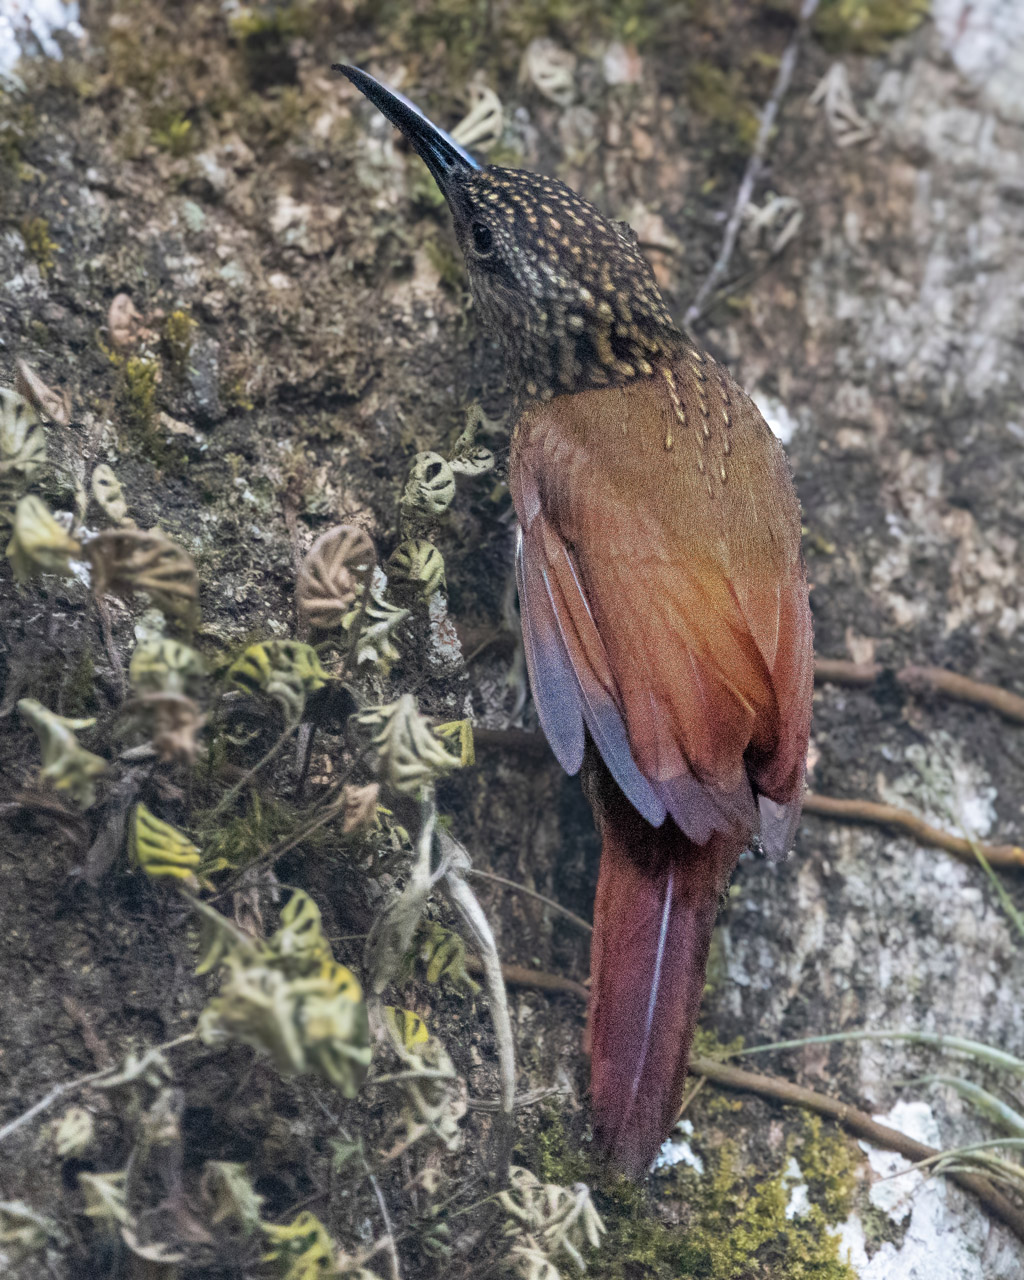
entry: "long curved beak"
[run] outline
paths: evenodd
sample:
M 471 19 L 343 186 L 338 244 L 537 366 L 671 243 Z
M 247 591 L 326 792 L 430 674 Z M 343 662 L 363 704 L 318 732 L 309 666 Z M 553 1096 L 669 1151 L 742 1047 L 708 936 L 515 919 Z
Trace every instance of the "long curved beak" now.
M 402 132 L 427 165 L 443 194 L 448 195 L 453 175 L 482 168 L 479 162 L 446 132 L 434 124 L 411 102 L 401 94 L 388 88 L 367 73 L 356 67 L 342 64 L 333 64 L 332 69 L 343 73 L 370 101 L 393 124 Z

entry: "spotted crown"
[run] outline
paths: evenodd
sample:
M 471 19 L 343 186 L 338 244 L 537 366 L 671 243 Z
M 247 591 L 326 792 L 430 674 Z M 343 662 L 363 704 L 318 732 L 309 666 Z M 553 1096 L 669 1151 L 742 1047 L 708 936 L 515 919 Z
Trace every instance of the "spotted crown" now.
M 635 233 L 627 224 L 611 221 L 560 181 L 523 171 L 492 166 L 463 176 L 458 199 L 452 200 L 457 230 L 469 268 L 474 295 L 484 320 L 502 341 L 510 382 L 520 397 L 541 399 L 589 388 L 621 384 L 653 373 L 657 363 L 677 350 L 683 341 L 665 306 L 650 267 L 638 249 Z

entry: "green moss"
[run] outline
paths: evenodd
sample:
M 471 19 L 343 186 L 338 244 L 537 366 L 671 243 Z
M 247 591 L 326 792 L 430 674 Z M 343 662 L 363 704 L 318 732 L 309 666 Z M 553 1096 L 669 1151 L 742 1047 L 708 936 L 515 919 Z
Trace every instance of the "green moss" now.
M 744 1047 L 744 1041 L 742 1037 L 737 1037 L 728 1042 L 721 1041 L 714 1031 L 698 1026 L 695 1032 L 692 1048 L 690 1055 L 723 1060 L 735 1054 Z
M 253 790 L 249 809 L 243 814 L 228 820 L 204 836 L 202 844 L 203 854 L 202 873 L 207 875 L 230 869 L 235 870 L 245 867 L 266 853 L 284 837 L 296 830 L 303 816 L 296 808 L 281 801 L 261 800 L 258 792 Z M 322 833 L 314 833 L 301 847 L 308 849 L 322 845 L 328 837 Z
M 47 275 L 54 265 L 54 253 L 58 246 L 49 236 L 49 220 L 40 216 L 23 218 L 20 228 L 29 255 L 36 263 L 43 274 Z
M 747 79 L 739 69 L 733 68 L 727 72 L 710 63 L 698 62 L 689 71 L 687 85 L 688 98 L 695 111 L 721 125 L 739 151 L 748 152 L 752 149 L 757 136 L 759 121 L 757 112 L 746 91 Z
M 61 714 L 72 717 L 83 717 L 93 713 L 96 707 L 95 666 L 91 649 L 88 644 L 82 650 L 73 664 L 68 667 L 63 677 L 61 693 Z
M 230 29 L 235 38 L 243 42 L 264 42 L 274 39 L 278 40 L 308 34 L 311 28 L 313 15 L 308 4 L 299 2 L 286 5 L 268 7 L 256 10 L 243 10 L 230 19 Z
M 837 1223 L 848 1217 L 851 1210 L 856 1183 L 855 1172 L 857 1160 L 849 1141 L 836 1127 L 825 1125 L 822 1117 L 811 1113 L 803 1113 L 804 1136 L 796 1151 L 796 1157 L 808 1186 L 810 1200 L 821 1208 L 828 1222 Z
M 36 117 L 31 107 L 0 88 L 0 171 L 10 175 L 19 180 L 23 180 L 32 172 L 24 162 L 27 146 L 36 130 Z M 3 208 L 6 183 L 1 183 L 0 188 L 0 208 Z
M 197 327 L 197 322 L 183 310 L 178 309 L 172 312 L 165 320 L 162 331 L 162 347 L 172 370 L 179 376 L 185 373 L 193 342 L 194 331 Z
M 831 51 L 873 53 L 881 51 L 891 41 L 914 30 L 924 20 L 929 8 L 928 0 L 823 0 L 816 14 L 813 25 L 815 33 Z
M 798 1280 L 854 1280 L 854 1272 L 838 1258 L 838 1240 L 826 1229 L 836 1215 L 843 1216 L 852 1188 L 852 1167 L 840 1137 L 811 1124 L 797 1148 L 807 1163 L 811 1210 L 791 1220 L 785 1217 L 790 1191 L 786 1157 L 775 1170 L 741 1170 L 735 1144 L 717 1142 L 702 1153 L 708 1170 L 703 1176 L 682 1167 L 653 1181 L 655 1191 L 680 1203 L 670 1224 L 658 1216 L 657 1203 L 643 1186 L 612 1175 L 568 1139 L 560 1116 L 550 1111 L 522 1159 L 543 1181 L 568 1186 L 580 1180 L 590 1186 L 608 1232 L 600 1249 L 589 1258 L 588 1273 L 597 1280 L 739 1280 L 757 1276 Z
M 152 140 L 157 147 L 175 156 L 187 155 L 193 148 L 195 140 L 192 129 L 192 122 L 181 112 L 172 112 L 164 120 L 152 129 Z
M 124 360 L 122 367 L 122 386 L 123 398 L 128 415 L 134 424 L 145 432 L 151 432 L 155 424 L 156 402 L 156 391 L 159 375 L 159 362 L 134 355 Z

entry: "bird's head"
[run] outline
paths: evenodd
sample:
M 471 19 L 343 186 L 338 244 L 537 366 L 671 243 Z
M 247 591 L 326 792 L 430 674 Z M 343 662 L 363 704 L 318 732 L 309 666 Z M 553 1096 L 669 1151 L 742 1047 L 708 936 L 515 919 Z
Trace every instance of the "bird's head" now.
M 666 309 L 649 264 L 640 253 L 635 234 L 627 224 L 610 220 L 560 181 L 522 170 L 482 165 L 403 97 L 355 67 L 338 67 L 403 134 L 426 163 L 450 207 L 475 299 L 486 324 L 502 343 L 510 383 L 519 396 L 537 400 L 588 388 L 620 384 L 652 373 L 657 362 L 675 350 L 681 339 Z

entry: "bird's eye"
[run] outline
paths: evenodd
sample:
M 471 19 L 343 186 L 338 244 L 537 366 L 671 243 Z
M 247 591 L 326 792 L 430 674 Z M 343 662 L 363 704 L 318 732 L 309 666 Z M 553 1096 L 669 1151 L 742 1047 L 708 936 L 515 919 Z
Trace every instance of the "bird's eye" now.
M 472 227 L 472 233 L 475 250 L 480 256 L 485 257 L 489 255 L 493 248 L 493 236 L 489 227 L 480 222 L 475 222 Z

